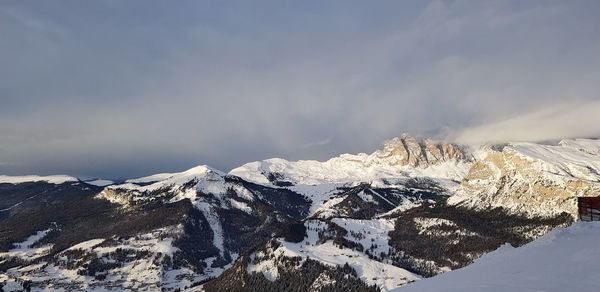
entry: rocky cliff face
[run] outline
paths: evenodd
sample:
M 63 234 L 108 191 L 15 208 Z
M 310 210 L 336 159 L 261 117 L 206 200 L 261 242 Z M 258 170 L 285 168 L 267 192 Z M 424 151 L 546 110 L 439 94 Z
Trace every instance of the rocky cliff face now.
M 454 195 L 448 199 L 448 203 L 477 209 L 496 207 L 502 207 L 516 213 L 531 215 L 549 216 L 567 212 L 576 218 L 577 214 L 576 197 L 581 196 L 600 196 L 600 140 L 578 139 L 576 140 L 563 140 L 556 146 L 528 143 L 514 143 L 495 149 L 491 147 L 485 147 L 478 153 L 479 159 L 474 163 Z
M 464 150 L 454 144 L 443 142 L 439 142 L 429 139 L 420 139 L 404 134 L 399 137 L 394 138 L 384 143 L 384 148 L 373 153 L 372 155 L 382 159 L 390 158 L 394 159 L 393 165 L 417 167 L 425 167 L 452 160 L 461 161 L 465 160 L 467 156 Z

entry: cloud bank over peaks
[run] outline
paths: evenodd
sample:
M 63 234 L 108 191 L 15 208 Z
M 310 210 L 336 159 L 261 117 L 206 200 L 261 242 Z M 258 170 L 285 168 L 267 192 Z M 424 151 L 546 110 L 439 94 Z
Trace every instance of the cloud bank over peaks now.
M 591 101 L 568 101 L 543 107 L 533 111 L 502 120 L 466 128 L 449 134 L 449 138 L 457 143 L 475 145 L 489 143 L 518 142 L 537 142 L 555 140 L 566 138 L 600 138 L 600 99 Z

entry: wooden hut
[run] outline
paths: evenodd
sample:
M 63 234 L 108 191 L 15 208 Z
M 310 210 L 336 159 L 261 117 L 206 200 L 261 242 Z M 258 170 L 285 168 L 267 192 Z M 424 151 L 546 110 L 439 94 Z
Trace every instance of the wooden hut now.
M 600 197 L 578 197 L 578 206 L 579 220 L 584 221 L 600 221 Z

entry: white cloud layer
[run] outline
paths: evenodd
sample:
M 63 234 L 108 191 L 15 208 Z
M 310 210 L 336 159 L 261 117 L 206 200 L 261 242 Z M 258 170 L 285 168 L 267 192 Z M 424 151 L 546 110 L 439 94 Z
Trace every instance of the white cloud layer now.
M 468 144 L 479 144 L 492 143 L 515 142 L 523 141 L 528 142 L 535 142 L 557 140 L 565 138 L 600 138 L 600 100 L 586 102 L 567 102 L 545 107 L 535 111 L 497 122 L 466 128 L 454 134 L 453 140 L 459 143 Z

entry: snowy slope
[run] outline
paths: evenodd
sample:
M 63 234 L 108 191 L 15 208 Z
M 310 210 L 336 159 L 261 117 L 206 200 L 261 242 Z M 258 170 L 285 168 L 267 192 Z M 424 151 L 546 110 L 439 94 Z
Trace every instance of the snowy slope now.
M 529 143 L 514 143 L 506 145 L 501 150 L 496 150 L 492 147 L 484 147 L 475 155 L 479 158 L 473 165 L 455 193 L 448 201 L 451 204 L 465 206 L 471 208 L 484 208 L 501 206 L 514 212 L 534 215 L 551 216 L 565 211 L 576 217 L 576 196 L 597 196 L 600 192 L 600 140 L 584 139 L 562 140 L 558 145 L 549 145 Z
M 68 182 L 76 182 L 79 180 L 75 177 L 64 175 L 58 175 L 42 176 L 36 175 L 18 176 L 14 176 L 0 175 L 0 183 L 5 183 L 16 184 L 30 182 L 45 182 L 53 184 L 60 184 Z
M 514 248 L 508 245 L 503 246 L 497 250 L 488 254 L 477 260 L 472 265 L 431 278 L 413 283 L 398 289 L 398 291 L 432 292 L 437 291 L 449 292 L 454 291 L 488 291 L 492 292 L 519 291 L 600 291 L 600 284 L 597 277 L 600 270 L 600 250 L 597 245 L 600 240 L 600 222 L 577 222 L 566 228 L 557 228 L 533 242 L 519 248 Z
M 138 202 L 143 202 L 154 198 L 146 196 L 146 193 L 163 189 L 173 189 L 175 192 L 168 201 L 174 202 L 184 198 L 194 199 L 196 196 L 196 189 L 203 189 L 210 192 L 215 192 L 221 194 L 226 191 L 221 172 L 205 165 L 201 165 L 179 173 L 159 174 L 137 179 L 128 180 L 123 184 L 107 186 L 102 193 L 98 194 L 98 198 L 104 198 L 116 203 L 127 204 Z M 186 187 L 182 187 L 187 184 L 191 184 Z
M 22 291 L 22 281 L 26 279 L 36 283 L 45 283 L 44 290 L 59 290 L 80 291 L 120 289 L 143 290 L 180 289 L 202 279 L 222 273 L 223 268 L 209 268 L 202 274 L 195 273 L 190 267 L 176 267 L 171 264 L 175 254 L 179 249 L 173 246 L 174 237 L 182 232 L 181 227 L 171 227 L 158 229 L 150 233 L 139 235 L 133 238 L 121 239 L 95 239 L 80 243 L 63 251 L 50 260 L 46 259 L 27 266 L 11 268 L 0 276 L 0 282 L 5 284 L 4 291 Z M 26 260 L 41 257 L 48 247 L 33 248 L 29 246 L 44 237 L 47 232 L 43 231 L 32 236 L 16 249 L 5 253 L 0 253 L 0 257 L 17 256 L 22 260 Z M 79 267 L 97 265 L 106 265 L 106 270 L 101 269 L 94 275 L 83 273 Z M 214 261 L 214 257 L 207 262 Z
M 293 257 L 310 258 L 326 265 L 341 266 L 347 263 L 357 272 L 359 278 L 369 285 L 376 285 L 384 291 L 389 291 L 410 282 L 421 279 L 421 277 L 408 271 L 383 262 L 372 259 L 366 254 L 359 251 L 338 246 L 331 240 L 323 240 L 321 233 L 331 232 L 326 223 L 316 220 L 312 220 L 305 223 L 307 229 L 306 236 L 301 242 L 295 243 L 285 241 L 281 238 L 277 240 L 278 244 L 271 245 L 276 247 L 251 255 L 251 258 L 269 258 L 248 265 L 248 272 L 260 272 L 268 279 L 272 281 L 277 278 L 282 269 L 290 268 L 279 264 L 280 257 L 295 258 Z M 352 239 L 363 243 L 367 248 L 372 245 L 383 251 L 388 251 L 387 234 L 393 227 L 393 220 L 358 220 L 336 219 L 334 223 L 339 225 L 358 236 L 358 238 L 348 234 Z
M 52 230 L 50 229 L 36 232 L 23 241 L 24 242 L 14 243 L 15 247 L 6 252 L 0 252 L 0 264 L 4 259 L 11 258 L 17 258 L 24 261 L 33 260 L 46 254 L 52 248 L 52 244 L 49 244 L 41 246 L 33 246 L 48 234 Z

